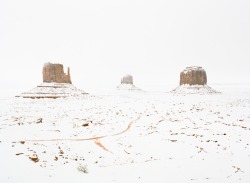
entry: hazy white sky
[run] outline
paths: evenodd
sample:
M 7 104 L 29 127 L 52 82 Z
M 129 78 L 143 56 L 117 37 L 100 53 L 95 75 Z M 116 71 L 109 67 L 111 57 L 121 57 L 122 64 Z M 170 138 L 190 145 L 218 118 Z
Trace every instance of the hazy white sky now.
M 42 67 L 45 62 L 63 63 L 65 67 L 70 66 L 73 84 L 83 89 L 87 89 L 91 87 L 115 87 L 119 84 L 121 76 L 128 73 L 133 75 L 136 86 L 156 85 L 167 86 L 172 83 L 178 84 L 180 71 L 187 66 L 198 65 L 206 69 L 209 83 L 235 82 L 250 83 L 250 0 L 244 0 L 107 0 L 0 0 L 0 7 L 0 82 L 1 88 L 0 95 L 17 93 L 34 87 L 42 82 Z

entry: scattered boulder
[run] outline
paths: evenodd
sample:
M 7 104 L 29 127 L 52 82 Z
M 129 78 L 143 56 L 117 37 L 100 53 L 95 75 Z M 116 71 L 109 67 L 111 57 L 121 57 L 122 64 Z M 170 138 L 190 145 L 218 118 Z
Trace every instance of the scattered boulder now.
M 25 153 L 17 153 L 16 156 L 23 155 Z
M 25 141 L 21 141 L 18 143 L 22 144 L 25 144 Z
M 36 163 L 39 162 L 39 158 L 37 156 L 35 157 L 29 157 L 30 160 Z
M 89 125 L 89 123 L 86 123 L 81 125 L 84 127 L 90 126 Z

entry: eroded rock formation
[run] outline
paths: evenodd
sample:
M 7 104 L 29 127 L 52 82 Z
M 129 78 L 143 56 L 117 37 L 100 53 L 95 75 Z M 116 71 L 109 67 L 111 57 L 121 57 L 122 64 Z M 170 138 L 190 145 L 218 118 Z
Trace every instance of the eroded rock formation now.
M 71 83 L 70 70 L 68 67 L 67 74 L 64 73 L 63 65 L 62 64 L 58 64 L 46 63 L 43 67 L 43 83 L 34 88 L 29 91 L 16 96 L 17 97 L 25 98 L 38 99 L 48 98 L 51 99 L 63 98 L 72 97 L 86 97 L 84 96 L 89 93 L 87 93 L 77 88 Z
M 207 83 L 207 78 L 206 71 L 201 67 L 193 66 L 195 67 L 186 67 L 186 69 L 180 73 L 180 85 L 188 84 L 191 85 L 206 85 Z
M 121 84 L 132 84 L 133 86 L 133 77 L 131 75 L 128 75 L 124 76 L 121 80 Z
M 67 74 L 64 73 L 64 69 L 62 64 L 58 64 L 46 63 L 43 67 L 43 82 L 48 82 L 48 83 L 52 82 L 59 83 L 68 83 L 72 84 L 70 74 L 70 68 L 68 68 L 67 73 Z

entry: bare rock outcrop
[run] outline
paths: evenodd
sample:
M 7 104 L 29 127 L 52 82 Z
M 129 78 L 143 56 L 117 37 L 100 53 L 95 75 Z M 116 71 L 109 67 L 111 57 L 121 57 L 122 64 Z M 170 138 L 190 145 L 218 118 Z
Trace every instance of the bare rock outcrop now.
M 191 85 L 206 85 L 207 83 L 207 78 L 206 71 L 200 67 L 195 66 L 193 67 L 186 67 L 186 69 L 180 73 L 180 85 L 188 84 Z
M 48 83 L 52 82 L 59 83 L 67 83 L 72 84 L 70 74 L 70 68 L 68 68 L 67 73 L 67 74 L 64 73 L 64 69 L 62 64 L 59 64 L 45 63 L 43 67 L 43 82 L 48 82 Z
M 124 76 L 121 80 L 121 84 L 129 84 L 133 85 L 133 77 L 131 75 L 128 75 Z

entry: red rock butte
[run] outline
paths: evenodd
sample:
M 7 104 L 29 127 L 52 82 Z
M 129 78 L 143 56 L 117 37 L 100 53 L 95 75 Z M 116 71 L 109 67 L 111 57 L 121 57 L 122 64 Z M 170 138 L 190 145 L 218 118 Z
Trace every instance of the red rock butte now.
M 132 84 L 133 86 L 133 77 L 131 75 L 128 75 L 124 76 L 121 80 L 121 84 Z
M 42 83 L 36 87 L 26 92 L 20 93 L 22 94 L 15 96 L 18 97 L 24 98 L 39 99 L 45 99 L 43 98 L 52 99 L 60 98 L 73 97 L 84 97 L 87 93 L 77 88 L 73 85 L 72 84 L 70 74 L 70 70 L 68 67 L 67 74 L 64 73 L 64 69 L 62 64 L 59 64 L 45 63 L 43 67 L 43 83 Z
M 207 83 L 207 78 L 206 71 L 201 67 L 195 66 L 191 66 L 193 67 L 188 67 L 180 73 L 180 85 L 188 84 L 191 85 L 206 85 Z
M 61 83 L 67 83 L 72 84 L 70 74 L 70 69 L 68 66 L 67 73 L 68 74 L 64 73 L 64 69 L 62 64 L 59 64 L 45 63 L 43 67 L 43 82 L 52 83 L 50 82 Z

